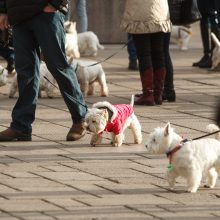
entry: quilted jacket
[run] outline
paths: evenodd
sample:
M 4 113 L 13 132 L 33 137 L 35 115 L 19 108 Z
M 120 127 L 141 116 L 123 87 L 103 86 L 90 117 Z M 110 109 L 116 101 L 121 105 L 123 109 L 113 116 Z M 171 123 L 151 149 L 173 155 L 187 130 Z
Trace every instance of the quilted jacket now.
M 48 4 L 50 4 L 58 10 L 63 11 L 61 12 L 66 13 L 68 8 L 68 0 L 0 0 L 0 13 L 8 13 L 9 23 L 12 25 L 18 24 L 42 12 L 43 8 Z
M 113 107 L 116 109 L 117 113 L 116 117 L 110 122 L 106 125 L 105 130 L 107 132 L 112 132 L 116 135 L 117 135 L 122 132 L 123 128 L 123 126 L 126 120 L 130 117 L 133 112 L 133 107 L 131 105 L 125 104 L 121 104 L 117 105 L 113 105 Z
M 147 33 L 166 32 L 170 32 L 171 30 L 171 24 L 169 14 L 169 10 L 167 0 L 126 0 L 125 8 L 122 19 L 121 24 L 121 29 L 124 31 L 128 33 L 137 34 Z

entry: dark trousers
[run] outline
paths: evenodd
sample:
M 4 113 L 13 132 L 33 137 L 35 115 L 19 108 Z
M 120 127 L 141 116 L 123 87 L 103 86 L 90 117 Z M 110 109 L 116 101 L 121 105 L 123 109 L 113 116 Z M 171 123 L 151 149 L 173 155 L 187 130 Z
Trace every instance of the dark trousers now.
M 164 90 L 167 91 L 172 90 L 174 89 L 173 76 L 173 65 L 170 55 L 169 47 L 170 45 L 170 41 L 171 33 L 165 33 L 164 40 L 164 46 L 165 58 L 166 74 L 164 86 Z
M 157 32 L 159 33 L 139 34 L 132 34 L 135 45 L 137 53 L 137 55 L 139 63 L 139 67 L 140 73 L 143 73 L 146 69 L 153 68 L 154 70 L 159 69 L 165 67 L 164 46 L 164 33 L 162 32 Z
M 19 97 L 12 112 L 12 121 L 11 126 L 14 130 L 18 130 L 27 133 L 32 133 L 32 124 L 35 119 L 35 112 L 37 103 L 40 79 L 39 66 L 40 62 L 38 52 L 40 47 L 44 57 L 47 67 L 57 81 L 60 90 L 66 104 L 71 114 L 73 122 L 79 122 L 84 119 L 86 112 L 85 104 L 74 70 L 67 62 L 65 54 L 65 35 L 63 25 L 64 19 L 64 15 L 59 12 L 53 13 L 43 13 L 38 15 L 27 21 L 13 27 L 13 40 L 15 51 L 15 65 L 17 73 Z M 72 97 L 77 101 L 72 101 Z
M 137 60 L 136 50 L 133 39 L 132 34 L 128 34 L 128 42 L 127 49 L 129 57 L 129 60 Z

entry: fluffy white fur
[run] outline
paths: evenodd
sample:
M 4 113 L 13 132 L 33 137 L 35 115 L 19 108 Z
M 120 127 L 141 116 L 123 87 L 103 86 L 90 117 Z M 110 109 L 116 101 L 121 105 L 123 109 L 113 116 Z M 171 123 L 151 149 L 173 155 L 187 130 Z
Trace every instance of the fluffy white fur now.
M 0 65 L 0 87 L 6 85 L 8 80 L 7 81 L 8 72 L 4 67 Z
M 68 61 L 71 62 L 72 62 L 74 58 L 79 58 L 80 56 L 80 54 L 78 46 L 78 40 L 76 26 L 76 22 L 67 21 L 64 23 L 65 33 L 66 31 L 66 36 L 65 41 L 66 39 L 65 45 L 65 49 Z
M 99 84 L 101 89 L 100 94 L 102 96 L 108 96 L 109 92 L 108 87 L 106 81 L 106 76 L 101 64 L 93 65 L 95 66 L 89 66 L 95 63 L 92 61 L 77 60 L 72 63 L 73 68 L 76 69 L 76 74 L 78 81 L 80 85 L 81 90 L 84 95 L 85 96 L 90 95 L 94 95 L 95 89 L 95 87 L 97 83 Z
M 177 177 L 181 176 L 185 178 L 187 182 L 187 192 L 196 192 L 200 185 L 201 180 L 203 176 L 207 178 L 207 187 L 212 188 L 215 186 L 218 174 L 220 171 L 220 141 L 213 138 L 204 138 L 192 141 L 188 141 L 182 144 L 181 148 L 172 155 L 172 161 L 173 169 L 167 171 L 168 181 L 170 187 L 173 188 Z M 182 137 L 176 133 L 170 125 L 170 122 L 164 127 L 158 127 L 151 133 L 149 138 L 145 145 L 148 152 L 156 154 L 163 154 L 169 152 L 181 143 Z
M 171 42 L 173 43 L 177 43 L 179 47 L 180 50 L 188 50 L 189 41 L 192 35 L 192 29 L 191 27 L 179 26 L 174 26 L 172 27 L 171 36 Z
M 220 42 L 219 40 L 214 33 L 211 33 L 211 36 L 213 41 L 215 45 L 214 50 L 213 48 L 212 61 L 212 65 L 211 69 L 215 69 L 220 63 Z
M 103 50 L 105 48 L 99 42 L 99 40 L 97 36 L 94 32 L 90 31 L 86 32 L 80 33 L 78 35 L 78 41 L 79 51 L 82 57 L 83 56 L 97 56 L 98 51 L 99 49 Z
M 96 144 L 101 144 L 102 140 L 102 133 L 107 125 L 108 121 L 112 121 L 116 118 L 117 114 L 117 111 L 113 105 L 106 101 L 102 102 L 99 102 L 94 104 L 91 109 L 89 109 L 87 114 L 86 115 L 85 120 L 87 124 L 87 130 L 93 133 L 90 143 L 93 146 L 98 145 Z M 128 127 L 130 127 L 132 131 L 134 138 L 134 142 L 139 145 L 142 141 L 142 139 L 141 126 L 135 114 L 133 112 L 132 114 L 125 122 L 123 126 L 122 132 L 117 135 L 111 132 L 112 136 L 112 145 L 117 147 L 121 146 L 124 140 L 124 130 Z M 113 114 L 110 118 L 108 111 L 105 109 L 99 109 L 100 107 L 102 108 L 104 107 L 110 109 L 113 113 Z M 134 100 L 133 96 L 132 97 L 131 104 L 133 107 Z
M 40 82 L 39 97 L 42 97 L 42 91 L 45 91 L 48 98 L 52 98 L 55 97 L 55 90 L 56 88 L 43 77 L 45 76 L 54 84 L 56 84 L 56 81 L 47 68 L 45 63 L 41 63 L 40 66 Z M 9 93 L 9 98 L 13 98 L 15 95 L 18 89 L 17 78 L 17 74 L 16 74 L 13 79 L 12 82 Z

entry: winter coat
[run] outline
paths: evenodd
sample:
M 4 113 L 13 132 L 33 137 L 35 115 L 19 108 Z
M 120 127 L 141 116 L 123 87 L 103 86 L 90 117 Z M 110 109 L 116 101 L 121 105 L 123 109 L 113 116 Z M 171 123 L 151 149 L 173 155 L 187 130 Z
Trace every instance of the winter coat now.
M 117 113 L 116 117 L 112 120 L 106 125 L 105 130 L 107 132 L 112 132 L 116 135 L 120 134 L 122 132 L 123 128 L 123 126 L 128 117 L 130 117 L 133 112 L 133 107 L 130 105 L 125 104 L 121 104 L 119 105 L 113 105 L 117 111 Z
M 122 132 L 125 121 L 132 115 L 133 111 L 133 106 L 128 104 L 123 104 L 113 105 L 106 101 L 102 101 L 104 102 L 100 102 L 93 104 L 93 108 L 103 109 L 107 109 L 111 111 L 109 112 L 112 112 L 112 116 L 109 116 L 109 119 L 104 131 L 108 132 L 112 132 L 116 135 L 120 134 Z
M 202 14 L 204 14 L 202 13 L 208 14 L 212 13 L 217 10 L 217 4 L 219 4 L 218 1 L 220 0 L 197 0 L 198 6 L 199 9 Z
M 171 24 L 170 20 L 168 4 L 167 0 L 126 0 L 125 9 L 122 19 L 121 24 L 121 29 L 126 32 L 128 33 L 135 34 L 150 33 L 163 32 L 170 32 L 171 30 Z
M 48 4 L 52 5 L 54 7 L 58 10 L 63 11 L 61 12 L 66 13 L 68 8 L 68 0 L 0 0 L 0 13 L 7 13 L 8 15 L 9 23 L 12 25 L 18 24 L 31 18 L 36 15 L 40 13 L 42 13 L 44 7 Z

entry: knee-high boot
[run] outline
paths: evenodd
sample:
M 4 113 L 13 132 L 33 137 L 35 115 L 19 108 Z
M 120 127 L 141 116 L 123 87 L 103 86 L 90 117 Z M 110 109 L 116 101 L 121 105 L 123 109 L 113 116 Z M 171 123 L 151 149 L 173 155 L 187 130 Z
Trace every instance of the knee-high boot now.
M 143 94 L 136 100 L 135 100 L 134 104 L 137 105 L 146 105 L 151 106 L 155 105 L 153 93 L 153 70 L 154 69 L 151 68 L 147 69 L 143 72 L 141 77 L 142 87 Z
M 163 100 L 162 98 L 164 86 L 164 82 L 166 73 L 166 68 L 163 67 L 163 68 L 158 69 L 154 70 L 154 98 L 155 104 L 160 105 L 161 105 Z

